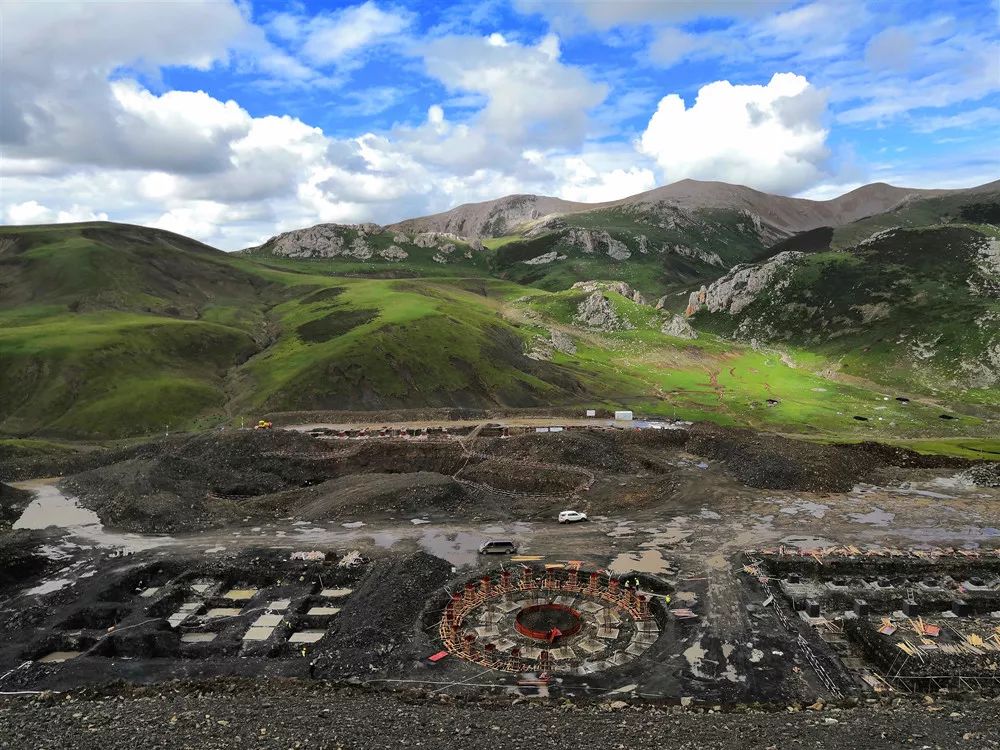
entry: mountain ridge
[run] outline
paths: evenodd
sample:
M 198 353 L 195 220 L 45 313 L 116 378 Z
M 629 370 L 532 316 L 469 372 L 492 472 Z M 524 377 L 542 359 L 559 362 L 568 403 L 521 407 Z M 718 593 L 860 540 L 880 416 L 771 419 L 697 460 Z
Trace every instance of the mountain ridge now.
M 750 209 L 762 217 L 776 220 L 776 226 L 794 232 L 828 225 L 837 226 L 891 210 L 909 199 L 960 193 L 982 192 L 997 189 L 1000 181 L 959 189 L 931 189 L 899 187 L 879 182 L 867 184 L 831 199 L 823 201 L 772 194 L 741 185 L 714 181 L 702 181 L 689 178 L 616 200 L 592 203 L 570 201 L 555 197 L 530 194 L 513 194 L 487 201 L 462 204 L 446 211 L 407 219 L 385 225 L 386 229 L 415 232 L 450 232 L 466 237 L 483 239 L 502 236 L 519 225 L 553 216 L 584 213 L 596 210 L 661 203 L 671 203 L 686 208 L 707 208 Z

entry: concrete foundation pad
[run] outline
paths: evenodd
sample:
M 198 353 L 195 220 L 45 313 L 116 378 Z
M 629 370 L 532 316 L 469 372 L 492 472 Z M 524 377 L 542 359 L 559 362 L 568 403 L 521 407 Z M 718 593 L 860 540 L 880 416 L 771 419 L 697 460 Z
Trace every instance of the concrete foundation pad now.
M 649 648 L 649 644 L 633 640 L 625 650 L 625 653 L 635 656 L 640 656 Z
M 488 608 L 476 613 L 475 621 L 483 624 L 492 625 L 498 622 L 505 614 L 504 612 L 492 608 Z
M 561 647 L 550 652 L 553 659 L 557 661 L 562 661 L 574 658 L 576 656 L 573 650 L 568 647 Z
M 243 641 L 263 641 L 268 639 L 274 631 L 274 627 L 259 627 L 251 626 L 243 637 Z
M 619 633 L 619 629 L 615 627 L 608 628 L 604 627 L 599 627 L 596 634 L 598 638 L 613 640 L 618 638 Z
M 587 613 L 595 613 L 599 612 L 603 609 L 602 605 L 592 601 L 585 601 L 580 603 L 577 609 L 582 612 Z
M 205 616 L 208 618 L 212 618 L 231 617 L 240 615 L 242 612 L 242 608 L 227 608 L 223 607 L 221 608 L 215 608 L 209 609 Z
M 54 651 L 44 656 L 37 660 L 40 663 L 62 663 L 74 659 L 83 653 L 79 651 Z
M 644 621 L 636 621 L 635 626 L 637 631 L 644 633 L 659 633 L 660 629 L 654 620 L 646 620 Z
M 531 660 L 537 659 L 541 652 L 541 649 L 529 646 L 522 648 L 522 656 L 524 659 Z
M 320 592 L 320 596 L 326 598 L 343 598 L 349 596 L 353 590 L 349 588 L 337 588 L 335 589 L 324 589 Z
M 496 608 L 506 614 L 522 608 L 522 603 L 513 601 L 509 602 L 504 601 L 497 604 Z
M 269 627 L 273 628 L 281 624 L 284 615 L 276 614 L 266 614 L 257 618 L 252 625 L 252 627 Z
M 217 633 L 211 633 L 195 632 L 182 634 L 180 639 L 182 643 L 208 643 L 213 641 L 217 638 Z
M 555 603 L 566 606 L 572 606 L 576 601 L 576 596 L 569 596 L 563 595 L 555 597 Z
M 598 640 L 591 638 L 587 638 L 577 643 L 574 647 L 582 651 L 588 655 L 592 655 L 604 650 L 607 646 Z
M 633 641 L 635 643 L 640 643 L 650 645 L 658 639 L 658 633 L 639 633 L 634 636 Z
M 141 592 L 140 596 L 143 598 L 151 598 L 157 594 L 160 590 L 160 587 L 150 587 Z
M 192 590 L 199 594 L 204 594 L 216 584 L 210 583 L 201 583 L 197 584 L 192 584 L 191 587 Z
M 289 608 L 291 603 L 290 599 L 281 599 L 269 602 L 266 609 L 273 611 L 284 611 Z
M 332 616 L 338 614 L 341 608 L 324 606 L 314 606 L 306 613 L 310 616 Z
M 494 638 L 499 636 L 499 629 L 495 626 L 483 626 L 474 628 L 474 630 L 480 638 Z
M 609 619 L 612 622 L 617 623 L 621 621 L 621 616 L 616 609 L 606 607 L 597 613 L 597 619 L 599 623 L 603 623 Z
M 326 635 L 326 630 L 303 630 L 292 634 L 289 639 L 289 643 L 316 643 Z
M 258 589 L 252 588 L 246 589 L 233 589 L 224 594 L 223 598 L 236 601 L 246 601 L 252 599 L 254 595 L 258 592 Z
M 515 642 L 509 639 L 501 639 L 495 644 L 498 651 L 506 653 L 510 651 L 516 644 Z
M 634 656 L 623 652 L 616 652 L 605 661 L 607 666 L 620 666 L 631 661 Z

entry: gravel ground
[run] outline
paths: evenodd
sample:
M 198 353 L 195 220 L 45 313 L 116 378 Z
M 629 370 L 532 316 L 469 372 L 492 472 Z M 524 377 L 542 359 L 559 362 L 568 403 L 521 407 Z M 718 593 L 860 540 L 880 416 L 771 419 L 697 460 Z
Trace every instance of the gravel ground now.
M 865 704 L 854 708 L 769 712 L 707 713 L 675 707 L 634 706 L 621 702 L 577 706 L 569 702 L 540 706 L 506 697 L 464 701 L 427 693 L 388 694 L 300 681 L 219 680 L 206 683 L 173 683 L 147 688 L 26 698 L 4 697 L 0 703 L 0 747 L 46 750 L 200 748 L 356 748 L 363 749 L 412 747 L 468 749 L 537 748 L 699 748 L 815 748 L 879 750 L 893 748 L 991 748 L 1000 746 L 1000 704 L 995 700 L 938 701 L 930 704 L 913 699 Z

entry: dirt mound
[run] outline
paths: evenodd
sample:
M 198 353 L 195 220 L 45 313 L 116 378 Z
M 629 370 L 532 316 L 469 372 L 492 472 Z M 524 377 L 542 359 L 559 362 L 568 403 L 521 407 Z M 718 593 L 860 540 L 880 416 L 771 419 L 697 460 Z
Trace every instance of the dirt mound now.
M 515 436 L 505 441 L 491 440 L 487 443 L 483 452 L 501 454 L 505 459 L 569 465 L 612 472 L 624 471 L 628 464 L 626 457 L 617 449 L 616 433 L 609 431 L 568 431 L 553 435 L 532 433 Z
M 416 650 L 414 640 L 420 631 L 419 618 L 426 601 L 447 582 L 452 574 L 451 565 L 442 559 L 420 552 L 405 558 L 394 558 L 376 563 L 356 587 L 336 619 L 336 632 L 317 658 L 315 675 L 328 679 L 341 679 L 351 677 L 397 674 L 409 669 L 414 661 L 425 655 Z
M 207 524 L 236 520 L 246 514 L 240 505 L 246 498 L 322 482 L 331 475 L 327 447 L 317 440 L 294 432 L 274 431 L 241 431 L 203 434 L 177 443 L 162 446 L 154 455 L 136 457 L 76 475 L 64 482 L 65 487 L 80 498 L 83 505 L 95 511 L 106 525 L 128 530 L 166 532 L 203 527 Z
M 454 512 L 462 510 L 467 499 L 465 488 L 452 478 L 431 472 L 388 474 L 380 473 L 351 475 L 327 481 L 315 486 L 292 490 L 260 498 L 252 503 L 255 510 L 272 512 L 276 515 L 312 520 L 329 520 L 378 516 L 402 516 L 423 514 L 429 512 Z
M 874 462 L 865 463 L 861 459 L 864 454 L 852 455 L 834 446 L 820 445 L 741 430 L 702 432 L 692 435 L 686 449 L 698 455 L 722 461 L 730 475 L 749 486 L 770 489 L 785 489 L 805 491 L 848 491 Z
M 961 474 L 963 477 L 972 483 L 984 487 L 1000 487 L 1000 462 L 981 462 L 969 468 Z
M 728 473 L 750 487 L 822 492 L 831 491 L 841 492 L 850 490 L 858 481 L 885 467 L 924 468 L 959 468 L 970 465 L 967 459 L 942 456 L 928 456 L 905 449 L 872 442 L 847 445 L 826 445 L 737 429 L 721 429 L 702 425 L 693 432 L 686 447 L 694 454 L 723 461 Z
M 41 552 L 45 537 L 39 532 L 20 529 L 0 536 L 0 589 L 41 573 L 49 566 L 50 562 Z
M 610 473 L 663 469 L 659 461 L 663 451 L 682 447 L 687 437 L 687 432 L 682 430 L 573 430 L 559 433 L 531 433 L 514 436 L 505 440 L 495 439 L 483 442 L 481 452 L 497 454 L 507 460 L 567 465 Z
M 10 526 L 18 519 L 31 500 L 32 496 L 30 492 L 12 487 L 0 481 L 0 529 Z

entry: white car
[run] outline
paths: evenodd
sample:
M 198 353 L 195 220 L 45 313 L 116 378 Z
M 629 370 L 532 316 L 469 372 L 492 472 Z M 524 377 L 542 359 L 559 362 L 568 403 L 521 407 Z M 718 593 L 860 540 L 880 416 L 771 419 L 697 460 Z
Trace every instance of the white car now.
M 558 520 L 559 523 L 570 523 L 584 521 L 588 520 L 587 514 L 572 510 L 567 510 L 559 513 Z

